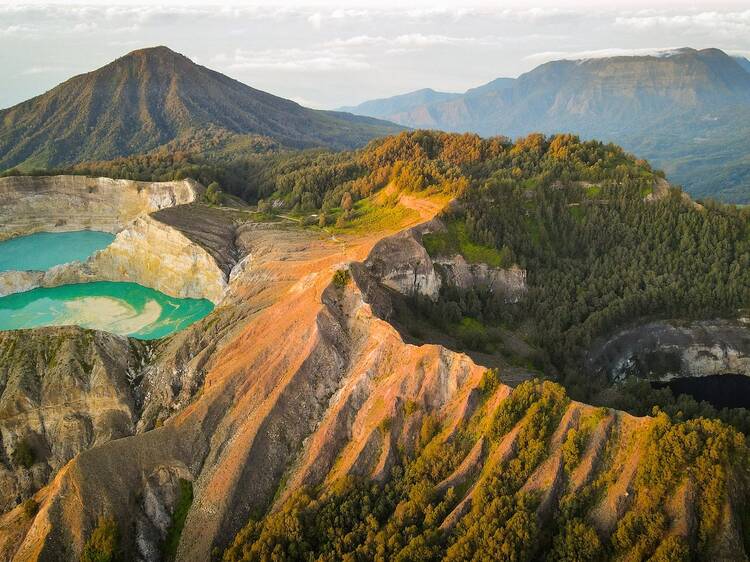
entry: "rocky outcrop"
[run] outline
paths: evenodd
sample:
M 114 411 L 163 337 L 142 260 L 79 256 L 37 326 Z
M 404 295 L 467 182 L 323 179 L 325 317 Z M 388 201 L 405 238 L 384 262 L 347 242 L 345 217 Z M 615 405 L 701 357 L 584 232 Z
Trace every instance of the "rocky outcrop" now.
M 726 374 L 739 374 L 750 376 L 750 325 L 742 321 L 718 320 L 679 322 L 659 321 L 624 330 L 605 340 L 595 343 L 589 354 L 588 365 L 593 371 L 605 373 L 613 380 L 621 380 L 633 376 L 653 380 L 665 381 L 677 377 L 697 377 Z
M 486 287 L 494 292 L 504 295 L 506 302 L 513 303 L 520 301 L 527 291 L 526 280 L 526 271 L 516 266 L 508 268 L 495 268 L 483 263 L 475 264 L 468 263 L 462 255 L 457 255 L 449 257 L 438 257 L 433 260 L 435 268 L 439 273 L 443 284 L 464 289 L 475 287 Z
M 220 300 L 226 287 L 226 277 L 212 256 L 203 248 L 189 239 L 180 231 L 149 216 L 137 219 L 118 234 L 108 247 L 96 253 L 83 263 L 75 262 L 55 267 L 43 273 L 38 286 L 50 287 L 73 283 L 97 281 L 121 281 L 137 283 L 160 291 L 171 296 L 183 298 L 206 298 L 216 303 Z
M 466 289 L 474 287 L 488 287 L 491 291 L 501 293 L 507 302 L 517 303 L 526 292 L 526 271 L 516 266 L 509 268 L 496 268 L 483 263 L 471 264 L 461 255 L 431 257 L 423 245 L 421 239 L 423 234 L 434 231 L 440 231 L 446 229 L 441 221 L 435 219 L 425 224 L 381 240 L 373 249 L 365 264 L 374 276 L 384 285 L 402 294 L 410 296 L 418 294 L 437 300 L 441 286 L 451 286 Z
M 136 217 L 152 213 L 164 208 L 191 203 L 198 199 L 204 188 L 191 179 L 169 182 L 143 182 L 79 176 L 17 176 L 0 178 L 0 240 L 41 231 L 97 230 L 116 233 Z
M 418 294 L 426 296 L 432 299 L 437 299 L 441 284 L 440 278 L 428 253 L 421 243 L 421 237 L 418 230 L 408 230 L 383 240 L 376 244 L 372 252 L 365 263 L 368 268 L 382 284 L 398 292 L 409 296 Z

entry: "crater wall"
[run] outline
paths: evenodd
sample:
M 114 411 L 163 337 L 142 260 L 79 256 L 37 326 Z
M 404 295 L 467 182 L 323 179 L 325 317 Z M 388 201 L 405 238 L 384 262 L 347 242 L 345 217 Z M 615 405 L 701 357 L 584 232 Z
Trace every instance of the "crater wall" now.
M 59 176 L 21 176 L 0 178 L 0 240 L 42 231 L 68 231 L 89 229 L 117 233 L 136 217 L 154 212 L 164 208 L 191 203 L 198 199 L 203 190 L 201 184 L 189 179 L 170 182 L 142 182 L 138 181 L 63 175 Z
M 742 321 L 717 319 L 680 323 L 665 321 L 657 321 L 621 331 L 609 338 L 595 343 L 588 355 L 588 366 L 594 371 L 604 373 L 612 380 L 623 380 L 632 376 L 651 380 L 666 381 L 676 377 L 697 377 L 727 374 L 737 374 L 750 376 L 750 325 Z
M 41 287 L 52 287 L 66 284 L 99 281 L 122 281 L 138 283 L 178 298 L 206 298 L 217 304 L 227 287 L 228 273 L 233 264 L 235 228 L 231 218 L 220 211 L 196 203 L 204 188 L 193 180 L 154 183 L 79 176 L 51 176 L 47 177 L 13 177 L 0 179 L 0 239 L 42 231 L 58 231 L 92 229 L 117 233 L 113 243 L 82 262 L 73 262 L 54 267 L 46 271 L 18 271 L 0 272 L 0 296 Z

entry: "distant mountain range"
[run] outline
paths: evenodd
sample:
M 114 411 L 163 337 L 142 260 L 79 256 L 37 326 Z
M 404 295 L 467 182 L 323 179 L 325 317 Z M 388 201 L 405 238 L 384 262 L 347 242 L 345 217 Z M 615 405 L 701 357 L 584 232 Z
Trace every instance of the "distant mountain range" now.
M 549 133 L 568 132 L 615 142 L 664 169 L 672 181 L 683 185 L 696 196 L 712 196 L 729 201 L 750 202 L 750 153 L 747 140 L 750 136 L 750 61 L 741 57 L 733 57 L 717 49 L 698 50 L 686 48 L 655 55 L 555 61 L 543 64 L 516 79 L 502 78 L 459 95 L 426 90 L 365 103 L 347 109 L 354 113 L 386 119 L 410 127 L 476 132 L 484 136 L 502 134 L 513 137 L 536 131 Z
M 207 129 L 224 134 L 259 136 L 290 148 L 325 147 L 344 149 L 360 146 L 373 138 L 399 131 L 401 127 L 375 119 L 339 112 L 311 110 L 294 102 L 250 87 L 224 75 L 194 63 L 188 58 L 165 47 L 155 47 L 132 52 L 95 71 L 72 78 L 44 94 L 0 112 L 0 170 L 16 166 L 27 168 L 55 166 L 87 160 L 103 160 L 147 151 L 175 140 Z

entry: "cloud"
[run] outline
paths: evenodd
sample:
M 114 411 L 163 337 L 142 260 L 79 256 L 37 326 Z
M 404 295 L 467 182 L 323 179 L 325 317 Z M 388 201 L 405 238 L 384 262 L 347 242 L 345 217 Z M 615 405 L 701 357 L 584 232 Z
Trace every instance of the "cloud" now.
M 319 13 L 317 12 L 307 17 L 308 20 L 314 28 L 319 29 L 321 28 L 323 16 Z
M 291 48 L 289 49 L 270 49 L 253 51 L 238 49 L 231 55 L 219 54 L 213 58 L 213 62 L 222 65 L 229 70 L 239 70 L 260 69 L 299 72 L 322 72 L 348 70 L 352 71 L 368 69 L 370 65 L 362 56 L 350 55 L 331 49 L 303 49 Z
M 69 71 L 69 67 L 59 66 L 33 66 L 23 70 L 20 74 L 23 75 L 54 74 L 60 73 L 64 73 Z
M 309 108 L 318 109 L 322 109 L 322 104 L 314 100 L 308 98 L 297 96 L 291 96 L 287 98 L 301 105 Z
M 572 51 L 549 51 L 534 53 L 523 57 L 524 60 L 540 63 L 555 60 L 577 60 L 626 56 L 664 56 L 673 53 L 680 49 L 677 47 L 665 47 L 663 48 L 642 48 L 638 49 L 616 48 L 611 48 L 594 50 Z
M 0 36 L 23 35 L 27 35 L 36 32 L 36 28 L 27 25 L 19 24 L 7 25 L 9 26 L 0 27 Z
M 691 14 L 662 14 L 647 12 L 629 16 L 622 16 L 615 18 L 615 25 L 629 28 L 639 31 L 651 31 L 655 29 L 665 29 L 685 31 L 695 33 L 716 32 L 724 34 L 750 33 L 750 10 L 740 12 L 720 12 L 714 11 L 698 12 Z
M 499 45 L 508 42 L 505 38 L 494 36 L 473 37 L 469 36 L 454 36 L 435 34 L 409 33 L 390 37 L 382 36 L 360 35 L 347 38 L 339 38 L 323 43 L 325 47 L 334 49 L 343 48 L 370 47 L 389 47 L 394 51 L 404 52 L 410 49 L 447 45 L 475 44 L 490 45 Z

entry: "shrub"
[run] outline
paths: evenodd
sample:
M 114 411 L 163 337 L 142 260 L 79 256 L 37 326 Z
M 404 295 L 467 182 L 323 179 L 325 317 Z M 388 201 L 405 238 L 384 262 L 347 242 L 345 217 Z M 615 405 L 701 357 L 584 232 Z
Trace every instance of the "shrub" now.
M 272 213 L 272 203 L 268 200 L 260 199 L 257 205 L 257 209 L 259 213 L 268 214 Z
M 490 368 L 483 373 L 479 386 L 480 390 L 485 397 L 490 395 L 493 393 L 500 383 L 500 379 L 498 369 Z
M 404 412 L 407 417 L 409 417 L 420 409 L 420 405 L 415 401 L 411 400 L 406 400 L 404 407 Z
M 117 560 L 119 538 L 119 534 L 115 520 L 110 517 L 100 516 L 97 525 L 86 542 L 83 549 L 81 557 L 81 562 L 112 562 Z
M 34 452 L 27 440 L 24 438 L 18 442 L 14 451 L 13 450 L 12 458 L 13 462 L 18 466 L 28 469 L 34 464 L 35 460 Z
M 22 503 L 22 509 L 25 516 L 30 519 L 34 517 L 38 510 L 39 506 L 37 502 L 33 498 L 29 498 Z
M 335 272 L 333 278 L 333 282 L 335 286 L 339 288 L 343 288 L 348 285 L 351 279 L 351 275 L 348 269 L 340 269 Z
M 381 434 L 385 435 L 386 434 L 390 431 L 392 424 L 392 417 L 388 417 L 381 420 L 382 421 L 378 424 L 378 428 Z
M 193 486 L 191 481 L 183 479 L 179 479 L 179 496 L 172 517 L 172 523 L 168 531 L 165 543 L 164 551 L 165 557 L 168 561 L 174 559 L 181 534 L 184 527 L 185 521 L 193 500 Z
M 204 195 L 204 200 L 208 203 L 214 205 L 221 205 L 223 201 L 223 194 L 218 183 L 216 182 L 211 182 L 208 186 Z

